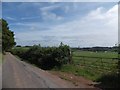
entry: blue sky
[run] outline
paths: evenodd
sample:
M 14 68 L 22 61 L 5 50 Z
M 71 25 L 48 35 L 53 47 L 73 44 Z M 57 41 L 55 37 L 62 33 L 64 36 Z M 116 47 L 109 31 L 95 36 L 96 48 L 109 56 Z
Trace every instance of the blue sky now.
M 2 4 L 2 17 L 6 20 L 8 21 L 10 29 L 15 32 L 15 39 L 18 45 L 28 45 L 39 44 L 39 43 L 43 46 L 57 46 L 61 42 L 68 44 L 73 47 L 78 47 L 78 46 L 82 47 L 93 46 L 112 46 L 118 42 L 117 37 L 118 29 L 117 22 L 118 18 L 117 13 L 117 3 L 99 2 L 55 2 L 33 2 L 4 2 Z

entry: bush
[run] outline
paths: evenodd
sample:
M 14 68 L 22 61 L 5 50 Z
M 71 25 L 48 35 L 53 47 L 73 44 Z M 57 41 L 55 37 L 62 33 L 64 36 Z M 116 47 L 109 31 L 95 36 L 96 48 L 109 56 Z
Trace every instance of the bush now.
M 23 47 L 14 49 L 13 48 L 11 52 L 13 52 L 11 53 L 17 55 L 24 60 L 26 60 L 31 63 L 34 64 L 39 67 L 43 69 L 51 69 L 55 67 L 60 68 L 62 68 L 60 67 L 64 64 L 70 63 L 71 61 L 70 47 L 66 45 L 61 44 L 59 47 L 42 47 L 39 45 L 35 45 L 31 47 L 28 49 L 24 49 Z
M 116 73 L 109 73 L 111 74 L 106 74 L 96 80 L 98 82 L 99 82 L 101 83 L 96 86 L 98 87 L 102 87 L 103 90 L 106 88 L 120 88 L 120 84 L 119 86 L 120 80 L 120 75 Z

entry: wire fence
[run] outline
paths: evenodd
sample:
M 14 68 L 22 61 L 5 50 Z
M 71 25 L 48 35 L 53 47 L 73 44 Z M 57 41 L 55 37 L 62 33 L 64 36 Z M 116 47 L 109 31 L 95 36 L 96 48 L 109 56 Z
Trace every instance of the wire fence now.
M 94 57 L 79 56 L 76 58 L 77 57 L 72 57 L 77 59 L 76 60 L 75 59 L 74 64 L 81 68 L 83 68 L 89 71 L 90 70 L 94 71 L 95 73 L 98 72 L 102 74 L 105 73 L 114 72 L 118 72 L 118 67 L 117 69 L 118 62 L 118 58 L 108 58 Z

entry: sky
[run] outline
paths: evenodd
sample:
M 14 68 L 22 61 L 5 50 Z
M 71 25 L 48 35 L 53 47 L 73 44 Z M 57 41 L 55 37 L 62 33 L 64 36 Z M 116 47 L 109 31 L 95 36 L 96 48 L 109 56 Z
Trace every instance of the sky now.
M 28 45 L 41 44 L 41 46 L 57 46 L 62 42 L 71 46 L 72 47 L 83 47 L 104 46 L 114 46 L 117 42 L 118 44 L 118 7 L 117 2 L 3 2 L 2 5 L 2 18 L 4 18 L 9 24 L 10 30 L 14 31 L 15 35 L 15 40 L 17 43 L 17 45 L 24 45 L 22 46 Z
M 21 0 L 23 1 L 19 0 L 2 0 L 0 1 L 7 2 L 51 2 L 49 1 L 54 2 L 119 2 L 119 0 Z
M 0 18 L 2 18 L 2 3 L 0 1 Z

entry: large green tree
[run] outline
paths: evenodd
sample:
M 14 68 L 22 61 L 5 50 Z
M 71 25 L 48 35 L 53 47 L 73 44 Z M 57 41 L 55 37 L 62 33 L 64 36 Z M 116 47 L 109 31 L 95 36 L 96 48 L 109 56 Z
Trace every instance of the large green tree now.
M 13 32 L 10 30 L 9 29 L 7 21 L 3 19 L 1 19 L 2 23 L 2 48 L 3 52 L 8 50 L 12 48 L 16 43 L 14 39 L 14 32 Z
M 2 23 L 0 18 L 0 53 L 2 50 Z

